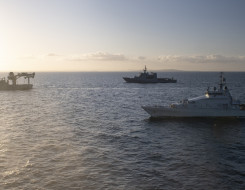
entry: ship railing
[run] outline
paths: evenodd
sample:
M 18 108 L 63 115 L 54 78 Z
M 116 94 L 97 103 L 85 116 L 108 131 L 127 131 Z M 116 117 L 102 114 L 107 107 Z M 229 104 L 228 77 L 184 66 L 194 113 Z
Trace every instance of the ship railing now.
M 232 104 L 235 105 L 240 105 L 240 100 L 236 99 L 232 99 Z
M 177 107 L 176 104 L 172 104 L 171 103 L 170 108 L 176 108 Z

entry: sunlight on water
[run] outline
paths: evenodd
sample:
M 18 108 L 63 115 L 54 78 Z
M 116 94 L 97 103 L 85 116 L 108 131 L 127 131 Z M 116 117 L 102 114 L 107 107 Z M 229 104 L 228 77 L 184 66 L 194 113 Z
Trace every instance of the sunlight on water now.
M 1 102 L 0 113 L 0 186 L 4 189 L 157 189 L 212 189 L 243 189 L 244 185 L 245 166 L 245 124 L 243 120 L 190 119 L 176 119 L 150 120 L 148 114 L 140 107 L 145 104 L 167 105 L 187 97 L 193 97 L 203 94 L 207 87 L 205 83 L 214 84 L 218 79 L 218 73 L 159 73 L 159 76 L 173 77 L 179 79 L 177 84 L 126 84 L 122 78 L 126 73 L 37 73 L 34 88 L 29 91 L 0 91 Z M 232 93 L 245 103 L 245 77 L 244 73 L 225 73 Z

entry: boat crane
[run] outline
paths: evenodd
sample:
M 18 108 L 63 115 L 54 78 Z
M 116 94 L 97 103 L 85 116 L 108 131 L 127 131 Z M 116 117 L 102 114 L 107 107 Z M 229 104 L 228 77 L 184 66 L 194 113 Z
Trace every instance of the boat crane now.
M 16 75 L 12 72 L 10 72 L 8 76 L 8 80 L 11 80 L 13 85 L 16 86 L 16 83 L 17 79 L 21 78 L 19 77 L 24 77 L 26 79 L 27 77 L 28 81 L 28 86 L 30 83 L 30 78 L 34 78 L 35 74 L 35 72 L 31 73 L 24 72 L 16 74 Z

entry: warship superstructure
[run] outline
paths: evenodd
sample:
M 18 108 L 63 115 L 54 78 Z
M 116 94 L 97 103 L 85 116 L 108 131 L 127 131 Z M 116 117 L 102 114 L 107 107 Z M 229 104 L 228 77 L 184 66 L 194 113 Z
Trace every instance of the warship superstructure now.
M 140 73 L 139 76 L 135 76 L 134 78 L 124 77 L 123 78 L 126 82 L 131 83 L 176 83 L 177 81 L 176 79 L 172 78 L 159 78 L 157 77 L 157 73 L 150 72 L 152 73 L 147 72 L 147 70 L 146 65 L 143 71 L 143 73 Z

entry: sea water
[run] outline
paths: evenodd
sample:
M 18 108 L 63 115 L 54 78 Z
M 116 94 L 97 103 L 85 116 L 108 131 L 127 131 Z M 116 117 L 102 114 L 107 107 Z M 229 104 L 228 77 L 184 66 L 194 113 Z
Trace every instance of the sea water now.
M 139 190 L 164 189 L 244 189 L 245 185 L 245 121 L 236 119 L 174 119 L 152 120 L 149 116 L 140 106 L 145 105 L 167 105 L 186 98 L 203 95 L 207 87 L 211 88 L 219 82 L 219 72 L 166 72 L 158 73 L 159 77 L 173 77 L 177 79 L 177 83 L 161 84 L 130 84 L 123 81 L 122 76 L 132 77 L 137 73 L 36 73 L 33 89 L 28 91 L 0 91 L 0 189 L 84 189 L 88 190 L 97 189 Z M 245 102 L 245 73 L 225 73 L 227 84 L 233 97 Z

